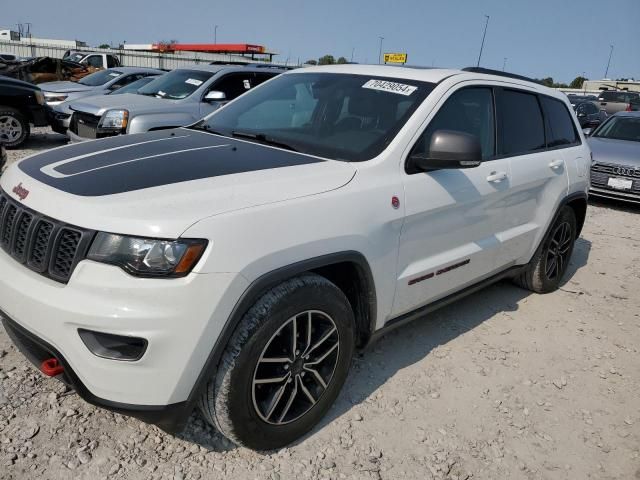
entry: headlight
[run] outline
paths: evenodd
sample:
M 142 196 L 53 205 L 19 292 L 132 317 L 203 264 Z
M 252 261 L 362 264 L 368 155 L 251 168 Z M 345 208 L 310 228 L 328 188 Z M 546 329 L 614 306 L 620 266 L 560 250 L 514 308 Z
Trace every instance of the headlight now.
M 178 239 L 173 241 L 130 237 L 128 236 L 99 232 L 94 240 L 90 248 L 87 258 L 94 261 L 116 265 L 133 275 L 149 277 L 181 277 L 187 275 L 199 260 L 207 245 L 207 240 Z
M 68 97 L 69 96 L 65 94 L 45 93 L 43 101 L 46 101 L 47 103 L 58 102 L 64 102 Z M 36 98 L 37 100 L 37 96 L 36 94 Z
M 129 113 L 127 110 L 108 110 L 102 117 L 98 125 L 99 128 L 113 130 L 125 130 L 127 126 Z
M 35 93 L 35 97 L 36 101 L 39 105 L 43 105 L 45 103 L 45 99 L 44 94 L 40 91 L 36 90 Z

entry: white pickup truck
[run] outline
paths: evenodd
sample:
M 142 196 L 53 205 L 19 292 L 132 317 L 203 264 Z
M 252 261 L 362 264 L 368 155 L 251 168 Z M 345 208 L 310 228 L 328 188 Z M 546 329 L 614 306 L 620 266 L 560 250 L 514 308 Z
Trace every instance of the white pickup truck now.
M 116 67 L 120 66 L 120 62 L 116 55 L 105 53 L 69 50 L 64 53 L 63 59 L 73 61 L 89 67 L 103 69 Z

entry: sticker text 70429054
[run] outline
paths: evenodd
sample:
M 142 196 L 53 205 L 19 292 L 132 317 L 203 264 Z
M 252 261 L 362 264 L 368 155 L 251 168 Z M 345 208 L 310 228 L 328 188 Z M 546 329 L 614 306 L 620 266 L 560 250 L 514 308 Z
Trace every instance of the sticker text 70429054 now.
M 366 82 L 361 88 L 364 88 L 388 92 L 408 96 L 412 94 L 419 87 L 394 82 L 382 80 L 377 80 L 373 79 Z

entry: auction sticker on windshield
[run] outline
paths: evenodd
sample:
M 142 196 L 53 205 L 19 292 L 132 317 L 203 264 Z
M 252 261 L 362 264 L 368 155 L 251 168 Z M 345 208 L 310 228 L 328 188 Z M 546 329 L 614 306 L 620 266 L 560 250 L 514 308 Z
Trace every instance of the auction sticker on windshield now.
M 196 79 L 188 78 L 190 79 L 185 80 L 185 83 L 197 86 L 200 86 L 203 82 L 203 81 Z
M 365 83 L 362 87 L 363 88 L 389 92 L 407 96 L 411 95 L 419 87 L 399 83 L 381 80 L 374 80 L 372 79 Z

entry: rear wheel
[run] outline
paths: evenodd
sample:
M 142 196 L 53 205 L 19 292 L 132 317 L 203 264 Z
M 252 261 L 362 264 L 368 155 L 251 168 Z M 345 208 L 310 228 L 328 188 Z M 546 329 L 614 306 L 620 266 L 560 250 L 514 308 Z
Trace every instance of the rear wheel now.
M 340 289 L 325 278 L 312 274 L 305 274 L 282 283 L 261 297 L 244 317 L 229 342 L 217 372 L 211 379 L 199 403 L 204 416 L 227 437 L 238 444 L 260 450 L 274 449 L 288 444 L 308 432 L 324 415 L 334 402 L 347 376 L 354 350 L 354 320 L 350 304 Z
M 515 283 L 524 288 L 539 293 L 547 293 L 557 289 L 568 266 L 573 249 L 577 234 L 575 213 L 571 207 L 565 206 L 560 211 L 552 227 L 523 273 L 514 279 Z
M 16 148 L 23 144 L 29 136 L 30 132 L 30 126 L 28 121 L 24 115 L 17 110 L 9 107 L 0 107 L 0 143 L 4 144 L 6 148 Z

